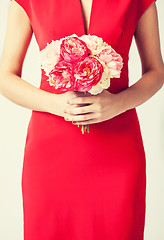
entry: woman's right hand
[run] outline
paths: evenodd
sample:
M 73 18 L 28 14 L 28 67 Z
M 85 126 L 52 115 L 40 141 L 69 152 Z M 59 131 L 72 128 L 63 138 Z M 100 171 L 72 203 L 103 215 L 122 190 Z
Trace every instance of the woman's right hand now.
M 84 92 L 73 91 L 69 91 L 61 94 L 51 94 L 51 98 L 48 104 L 47 111 L 48 112 L 52 114 L 64 117 L 66 117 L 68 114 L 63 111 L 71 106 L 68 103 L 69 99 L 71 99 L 77 97 L 87 97 L 92 95 L 86 91 L 86 95 Z M 88 104 L 77 104 L 79 105 L 74 105 L 74 107 L 81 106 L 83 105 L 84 106 Z

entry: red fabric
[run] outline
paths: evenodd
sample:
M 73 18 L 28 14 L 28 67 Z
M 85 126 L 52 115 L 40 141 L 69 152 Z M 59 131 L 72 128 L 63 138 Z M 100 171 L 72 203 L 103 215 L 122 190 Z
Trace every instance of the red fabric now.
M 90 124 L 90 132 L 83 135 L 78 127 L 58 116 L 43 112 L 33 111 L 29 122 L 24 152 L 22 179 L 23 206 L 24 212 L 24 240 L 125 240 L 143 240 L 145 217 L 146 168 L 146 161 L 139 121 L 135 107 L 109 120 L 100 123 Z M 93 0 L 89 32 L 103 38 L 109 44 L 123 57 L 124 64 L 120 78 L 113 78 L 108 91 L 115 93 L 119 92 L 129 87 L 128 65 L 129 51 L 136 26 L 141 16 L 154 0 L 120 0 L 116 1 L 100 0 Z M 80 0 L 42 0 L 38 1 L 34 0 L 27 1 L 23 0 L 17 0 L 27 13 L 30 19 L 33 30 L 40 50 L 52 41 L 75 33 L 80 36 L 85 33 L 81 9 Z M 42 70 L 40 88 L 49 92 L 53 92 L 53 87 L 48 84 L 47 78 Z

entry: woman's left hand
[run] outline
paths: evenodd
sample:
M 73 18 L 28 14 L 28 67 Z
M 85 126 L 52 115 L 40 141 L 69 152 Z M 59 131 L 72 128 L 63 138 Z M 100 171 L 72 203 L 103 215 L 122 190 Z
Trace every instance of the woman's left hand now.
M 69 107 L 64 111 L 67 115 L 65 118 L 66 121 L 71 121 L 75 124 L 80 125 L 84 125 L 96 123 L 104 121 L 110 119 L 124 111 L 122 107 L 123 106 L 123 102 L 120 98 L 119 94 L 113 94 L 106 90 L 103 90 L 100 94 L 94 95 L 91 94 L 87 92 L 86 95 L 81 95 L 71 99 L 68 101 Z

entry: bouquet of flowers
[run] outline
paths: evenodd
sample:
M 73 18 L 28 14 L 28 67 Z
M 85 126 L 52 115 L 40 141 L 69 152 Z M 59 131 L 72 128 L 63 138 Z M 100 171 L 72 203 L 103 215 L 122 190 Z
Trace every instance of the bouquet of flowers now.
M 110 78 L 119 78 L 123 64 L 123 60 L 121 56 L 109 45 L 101 38 L 95 35 L 83 35 L 79 37 L 75 34 L 60 39 L 47 44 L 45 48 L 40 51 L 40 56 L 41 68 L 45 70 L 45 75 L 49 77 L 47 80 L 51 86 L 53 86 L 56 94 L 58 94 L 73 90 L 86 93 L 87 92 L 95 95 L 102 92 L 104 88 L 105 89 L 109 88 L 110 84 Z M 82 125 L 82 132 L 83 134 L 87 129 L 89 133 L 89 125 Z

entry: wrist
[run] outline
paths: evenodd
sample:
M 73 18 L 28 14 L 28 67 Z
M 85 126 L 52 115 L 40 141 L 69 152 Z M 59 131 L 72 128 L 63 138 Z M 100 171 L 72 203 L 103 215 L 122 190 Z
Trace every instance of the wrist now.
M 44 104 L 44 111 L 50 113 L 54 113 L 55 108 L 56 108 L 55 104 L 57 101 L 57 94 L 52 93 L 48 92 L 46 92 Z
M 127 104 L 126 97 L 126 95 L 124 91 L 126 90 L 123 90 L 123 91 L 116 93 L 115 96 L 118 107 L 118 112 L 119 110 L 120 114 L 130 109 Z

